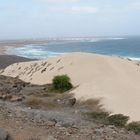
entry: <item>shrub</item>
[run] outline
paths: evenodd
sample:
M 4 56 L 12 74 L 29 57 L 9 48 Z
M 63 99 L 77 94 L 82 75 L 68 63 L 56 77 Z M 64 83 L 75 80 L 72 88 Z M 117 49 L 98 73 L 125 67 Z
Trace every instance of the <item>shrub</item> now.
M 52 89 L 54 91 L 60 92 L 64 92 L 70 90 L 73 86 L 70 81 L 70 78 L 66 75 L 59 75 L 61 76 L 56 76 L 53 78 Z
M 89 99 L 87 100 L 77 100 L 76 106 L 82 109 L 87 109 L 91 111 L 92 112 L 103 112 L 104 110 L 102 107 L 104 106 L 100 103 L 100 99 Z
M 140 122 L 132 122 L 128 124 L 126 128 L 128 129 L 126 130 L 132 131 L 136 134 L 140 134 Z
M 109 115 L 109 113 L 107 112 L 91 112 L 86 114 L 89 115 L 91 118 L 99 120 L 107 118 Z
M 84 114 L 86 116 L 91 119 L 93 119 L 91 120 L 97 123 L 100 123 L 107 124 L 107 120 L 106 122 L 108 115 L 109 117 L 109 113 L 107 112 L 88 112 Z
M 124 127 L 128 121 L 129 119 L 129 117 L 127 116 L 122 115 L 124 114 L 114 114 L 116 115 L 112 115 L 107 118 L 108 123 L 115 126 L 120 127 Z

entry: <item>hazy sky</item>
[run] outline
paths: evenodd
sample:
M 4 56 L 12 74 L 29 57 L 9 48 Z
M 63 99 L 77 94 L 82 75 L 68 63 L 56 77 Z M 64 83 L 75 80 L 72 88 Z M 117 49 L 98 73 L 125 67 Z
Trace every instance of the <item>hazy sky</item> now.
M 140 35 L 140 0 L 0 0 L 0 39 L 25 38 L 43 38 L 48 37 L 83 36 L 101 36 L 108 35 L 106 36 L 115 35 Z

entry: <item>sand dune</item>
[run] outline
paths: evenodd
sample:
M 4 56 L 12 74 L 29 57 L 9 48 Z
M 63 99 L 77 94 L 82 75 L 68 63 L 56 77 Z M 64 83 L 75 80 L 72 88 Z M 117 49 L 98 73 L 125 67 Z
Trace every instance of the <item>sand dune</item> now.
M 140 121 L 140 108 L 139 110 L 140 102 L 140 67 L 135 62 L 120 58 L 94 54 L 84 53 L 72 53 L 64 55 L 55 58 L 51 58 L 47 60 L 18 63 L 8 66 L 2 74 L 8 76 L 16 77 L 17 75 L 21 79 L 27 82 L 30 82 L 34 84 L 42 84 L 51 83 L 52 79 L 55 75 L 68 74 L 71 78 L 72 82 L 75 86 L 79 85 L 80 86 L 71 92 L 75 93 L 76 98 L 80 99 L 101 98 L 101 102 L 104 106 L 105 109 L 114 113 L 122 113 L 130 116 L 132 120 Z

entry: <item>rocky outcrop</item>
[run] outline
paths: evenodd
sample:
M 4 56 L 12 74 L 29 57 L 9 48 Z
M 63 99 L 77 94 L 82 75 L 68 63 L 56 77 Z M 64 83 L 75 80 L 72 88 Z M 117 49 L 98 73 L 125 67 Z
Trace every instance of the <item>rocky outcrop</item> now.
M 42 94 L 46 92 L 45 90 L 47 86 L 46 85 L 42 86 L 33 85 L 29 83 L 27 83 L 19 79 L 18 78 L 17 76 L 16 78 L 8 77 L 0 75 L 0 99 L 4 101 L 10 101 L 12 102 L 21 101 L 23 100 L 25 95 L 35 94 L 39 94 L 43 93 Z
M 0 76 L 0 94 L 16 94 L 20 93 L 20 92 L 23 88 L 29 84 L 30 83 L 26 83 L 21 80 L 18 79 L 18 76 L 17 78 L 13 78 L 4 76 Z

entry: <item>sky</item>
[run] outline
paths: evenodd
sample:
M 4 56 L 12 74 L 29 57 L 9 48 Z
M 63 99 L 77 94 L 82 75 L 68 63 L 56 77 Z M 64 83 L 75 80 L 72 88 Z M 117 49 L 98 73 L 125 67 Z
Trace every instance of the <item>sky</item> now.
M 60 37 L 84 37 L 105 36 L 112 36 L 135 35 L 140 35 L 140 0 L 0 0 L 0 39 L 20 39 L 37 38 Z

